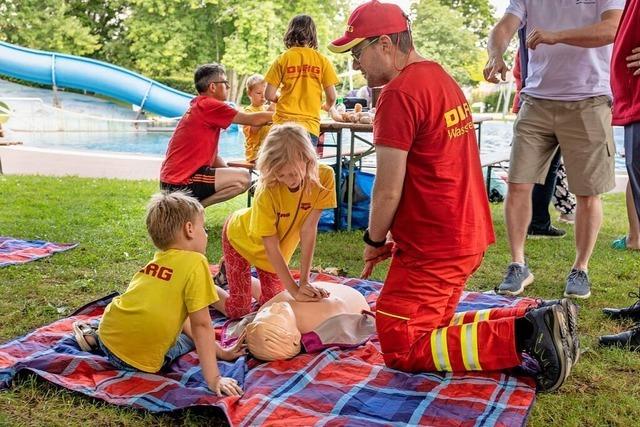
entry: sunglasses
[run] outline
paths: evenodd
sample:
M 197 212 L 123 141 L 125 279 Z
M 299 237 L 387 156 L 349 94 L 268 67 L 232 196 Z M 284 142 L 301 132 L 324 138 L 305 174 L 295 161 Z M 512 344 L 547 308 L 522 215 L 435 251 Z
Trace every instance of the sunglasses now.
M 375 43 L 379 40 L 379 37 L 375 37 L 356 52 L 353 48 L 351 51 L 352 58 L 357 62 L 359 63 L 360 62 L 360 58 L 364 50 L 371 45 Z
M 227 87 L 225 88 L 230 89 L 231 86 L 228 80 L 225 80 L 221 81 L 214 81 L 211 83 L 218 84 L 222 83 Z

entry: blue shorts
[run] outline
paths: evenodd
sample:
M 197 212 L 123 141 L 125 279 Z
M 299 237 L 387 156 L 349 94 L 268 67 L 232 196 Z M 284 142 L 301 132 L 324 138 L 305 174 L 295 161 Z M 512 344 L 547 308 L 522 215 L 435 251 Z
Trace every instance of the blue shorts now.
M 185 334 L 181 333 L 178 337 L 174 346 L 169 349 L 165 356 L 163 364 L 161 369 L 165 369 L 181 356 L 193 350 L 195 346 L 192 340 Z M 118 369 L 130 371 L 139 371 L 139 370 L 120 359 L 109 350 L 98 337 L 98 343 L 100 350 L 108 359 L 111 364 Z

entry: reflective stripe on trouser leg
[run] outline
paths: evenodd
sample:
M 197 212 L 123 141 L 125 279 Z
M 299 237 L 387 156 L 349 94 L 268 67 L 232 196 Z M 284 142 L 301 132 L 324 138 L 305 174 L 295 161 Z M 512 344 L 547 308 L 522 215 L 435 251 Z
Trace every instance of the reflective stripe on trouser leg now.
M 450 326 L 461 325 L 474 322 L 489 320 L 494 320 L 511 317 L 520 317 L 524 315 L 530 307 L 536 307 L 540 304 L 533 299 L 529 299 L 526 304 L 521 304 L 516 307 L 486 309 L 475 311 L 456 312 L 450 322 Z
M 478 331 L 478 323 L 475 322 L 466 324 L 461 327 L 461 333 L 460 337 L 461 341 L 461 357 L 466 371 L 477 371 L 482 370 L 478 352 L 478 341 L 477 337 Z
M 447 340 L 447 335 L 448 327 L 437 329 L 431 332 L 431 338 L 430 340 L 432 357 L 437 371 L 452 371 L 449 356 Z

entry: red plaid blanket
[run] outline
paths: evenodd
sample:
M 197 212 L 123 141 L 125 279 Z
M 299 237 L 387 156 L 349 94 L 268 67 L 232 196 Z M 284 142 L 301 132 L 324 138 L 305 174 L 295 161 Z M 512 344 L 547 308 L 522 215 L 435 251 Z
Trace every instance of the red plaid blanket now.
M 187 354 L 172 365 L 169 371 L 155 374 L 114 370 L 105 358 L 80 351 L 71 334 L 71 324 L 78 319 L 99 318 L 114 294 L 87 305 L 69 317 L 45 326 L 27 335 L 0 346 L 0 389 L 8 387 L 18 371 L 27 370 L 63 387 L 116 404 L 160 412 L 201 405 L 214 405 L 222 408 L 232 425 L 374 425 L 488 425 L 511 426 L 524 425 L 535 397 L 533 378 L 505 372 L 450 374 L 439 373 L 409 374 L 385 368 L 376 341 L 352 350 L 329 349 L 317 354 L 302 354 L 289 361 L 263 363 L 243 357 L 234 363 L 220 362 L 222 374 L 237 379 L 245 391 L 243 397 L 217 397 L 207 389 L 194 352 Z M 519 300 L 478 293 L 466 293 L 459 306 L 460 311 L 516 305 Z M 354 287 L 364 294 L 374 307 L 381 283 L 321 275 L 315 279 L 339 282 Z M 218 317 L 215 322 L 218 329 L 226 319 Z

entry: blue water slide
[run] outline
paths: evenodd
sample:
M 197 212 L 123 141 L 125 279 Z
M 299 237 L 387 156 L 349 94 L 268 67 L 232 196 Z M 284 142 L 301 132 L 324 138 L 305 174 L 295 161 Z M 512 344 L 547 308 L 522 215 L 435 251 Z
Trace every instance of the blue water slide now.
M 136 105 L 147 111 L 166 117 L 181 117 L 187 109 L 190 101 L 195 96 L 171 88 L 139 74 L 111 64 L 87 58 L 26 48 L 0 41 L 0 74 L 27 81 L 55 86 L 89 91 Z

